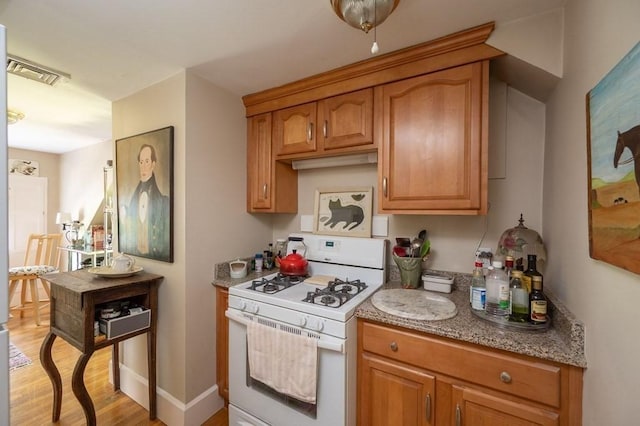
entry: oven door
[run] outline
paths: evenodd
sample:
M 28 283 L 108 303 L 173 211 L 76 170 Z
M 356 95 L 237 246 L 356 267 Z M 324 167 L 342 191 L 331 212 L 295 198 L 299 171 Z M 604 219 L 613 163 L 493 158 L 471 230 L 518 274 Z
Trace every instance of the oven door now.
M 355 406 L 348 408 L 350 403 L 355 405 L 355 382 L 348 386 L 349 365 L 351 364 L 351 375 L 355 380 L 355 357 L 350 361 L 345 340 L 321 334 L 316 334 L 303 329 L 270 319 L 263 318 L 228 308 L 226 314 L 229 320 L 229 402 L 234 408 L 230 410 L 229 426 L 261 424 L 247 421 L 245 417 L 240 417 L 231 413 L 238 410 L 256 418 L 269 425 L 277 426 L 284 425 L 300 426 L 313 425 L 355 425 Z M 278 326 L 283 331 L 307 333 L 318 339 L 318 360 L 317 397 L 315 405 L 305 404 L 278 393 L 251 378 L 248 371 L 246 323 L 257 320 Z

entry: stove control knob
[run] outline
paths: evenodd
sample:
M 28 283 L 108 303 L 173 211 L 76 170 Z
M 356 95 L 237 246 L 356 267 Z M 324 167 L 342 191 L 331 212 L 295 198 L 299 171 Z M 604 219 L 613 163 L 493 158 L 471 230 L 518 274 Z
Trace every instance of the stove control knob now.
M 307 323 L 307 317 L 305 316 L 303 316 L 299 318 L 299 325 L 304 328 Z
M 240 300 L 239 303 L 239 308 L 241 311 L 245 311 L 247 307 L 247 303 L 243 300 Z
M 309 323 L 307 328 L 312 329 L 310 330 L 318 331 L 318 332 L 322 331 L 324 327 L 324 323 L 322 320 L 318 319 L 315 321 L 313 321 Z
M 255 304 L 251 304 L 250 309 L 248 309 L 251 313 L 256 314 L 258 313 L 259 309 L 259 305 Z

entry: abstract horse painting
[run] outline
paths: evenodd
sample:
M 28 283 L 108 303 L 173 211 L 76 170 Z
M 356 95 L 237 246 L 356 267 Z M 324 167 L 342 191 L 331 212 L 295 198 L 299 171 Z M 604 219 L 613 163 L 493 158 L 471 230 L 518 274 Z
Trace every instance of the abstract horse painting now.
M 640 41 L 610 70 L 586 96 L 587 118 L 588 195 L 589 253 L 591 257 L 631 271 L 640 274 L 640 108 Z
M 639 193 L 640 193 L 640 125 L 636 125 L 636 126 L 627 131 L 622 133 L 619 130 L 614 155 L 613 162 L 614 168 L 617 168 L 619 164 L 625 164 L 629 162 L 634 162 L 634 166 L 635 178 Z M 625 148 L 628 148 L 631 152 L 631 158 L 621 163 L 619 162 Z

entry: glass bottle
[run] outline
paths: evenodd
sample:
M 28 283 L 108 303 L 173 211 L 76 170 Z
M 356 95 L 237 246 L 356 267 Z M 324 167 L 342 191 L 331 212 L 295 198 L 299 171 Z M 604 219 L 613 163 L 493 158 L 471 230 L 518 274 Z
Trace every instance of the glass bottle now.
M 528 293 L 532 293 L 532 276 L 540 276 L 542 279 L 542 274 L 538 271 L 536 266 L 537 262 L 537 256 L 533 254 L 529 254 L 527 257 L 528 261 L 528 266 L 526 270 L 523 275 L 522 282 L 526 289 Z
M 505 257 L 505 271 L 507 275 L 507 279 L 508 279 L 510 283 L 511 280 L 511 272 L 514 268 L 514 259 L 512 256 L 508 255 L 506 256 Z
M 481 260 L 476 260 L 475 265 L 472 276 L 470 288 L 470 301 L 472 309 L 476 310 L 481 311 L 485 310 L 486 296 L 486 287 L 485 278 L 483 272 L 483 264 Z
M 517 322 L 527 322 L 529 318 L 529 295 L 528 293 L 522 284 L 522 278 L 523 272 L 518 270 L 513 270 L 511 276 L 510 285 L 511 309 L 510 320 Z
M 509 284 L 501 261 L 494 261 L 492 265 L 489 268 L 489 272 L 486 278 L 486 305 L 485 309 L 487 313 L 497 316 L 509 316 Z
M 543 324 L 547 322 L 547 300 L 542 290 L 543 284 L 541 276 L 532 276 L 532 291 L 529 296 L 530 316 L 530 321 L 535 324 Z

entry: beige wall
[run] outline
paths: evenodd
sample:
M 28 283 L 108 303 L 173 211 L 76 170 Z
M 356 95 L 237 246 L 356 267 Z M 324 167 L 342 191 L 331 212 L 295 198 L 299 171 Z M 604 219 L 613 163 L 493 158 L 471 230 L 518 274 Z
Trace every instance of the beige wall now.
M 104 174 L 103 169 L 106 165 L 108 160 L 113 159 L 113 141 L 106 141 L 91 146 L 60 155 L 60 181 L 63 186 L 60 192 L 60 210 L 70 212 L 74 220 L 79 220 L 87 226 L 96 215 L 103 216 L 99 210 L 104 196 L 103 181 Z
M 271 215 L 249 215 L 246 211 L 246 122 L 244 115 L 244 107 L 239 97 L 217 87 L 195 75 L 187 73 L 186 96 L 186 178 L 185 199 L 188 223 L 185 228 L 186 272 L 186 325 L 185 334 L 188 351 L 186 355 L 186 382 L 185 401 L 191 401 L 215 384 L 215 291 L 211 284 L 213 277 L 213 265 L 264 250 L 271 239 Z
M 171 125 L 175 127 L 174 148 L 174 263 L 167 263 L 141 258 L 135 260 L 146 270 L 163 275 L 165 279 L 159 288 L 158 369 L 158 388 L 170 395 L 166 400 L 188 413 L 186 418 L 163 418 L 163 408 L 159 406 L 159 417 L 172 424 L 198 424 L 197 420 L 189 417 L 190 404 L 202 398 L 211 398 L 221 406 L 215 387 L 215 291 L 212 285 L 214 264 L 238 257 L 245 257 L 264 247 L 271 238 L 271 216 L 254 216 L 246 213 L 246 136 L 244 110 L 241 99 L 188 72 L 184 72 L 113 104 L 113 134 L 116 139 Z M 146 376 L 146 345 L 142 337 L 125 341 L 123 363 L 141 376 Z
M 640 3 L 636 0 L 569 0 L 565 13 L 564 76 L 547 105 L 547 140 L 545 148 L 544 219 L 544 236 L 548 244 L 550 261 L 545 282 L 586 325 L 586 354 L 588 365 L 585 376 L 583 425 L 614 425 L 637 424 L 638 417 L 635 413 L 640 372 L 638 357 L 640 350 L 637 328 L 637 308 L 640 297 L 640 276 L 590 258 L 588 250 L 587 175 L 585 96 L 634 46 L 640 39 Z
M 165 277 L 159 288 L 158 340 L 157 355 L 157 372 L 158 386 L 180 401 L 185 401 L 185 355 L 187 350 L 185 336 L 185 291 L 185 195 L 185 74 L 181 73 L 128 97 L 114 102 L 112 108 L 113 118 L 113 136 L 114 140 L 173 125 L 174 128 L 174 263 L 168 263 L 142 258 L 136 258 L 136 264 L 142 266 L 147 271 L 159 274 Z M 128 340 L 123 344 L 122 361 L 124 365 L 146 378 L 146 339 L 142 336 Z M 115 145 L 113 156 L 115 160 Z
M 55 223 L 55 218 L 56 214 L 59 210 L 60 196 L 61 191 L 60 186 L 60 155 L 35 151 L 12 148 L 8 148 L 8 159 L 17 159 L 37 161 L 40 167 L 40 172 L 39 176 L 47 178 L 47 232 L 56 232 L 61 229 Z

